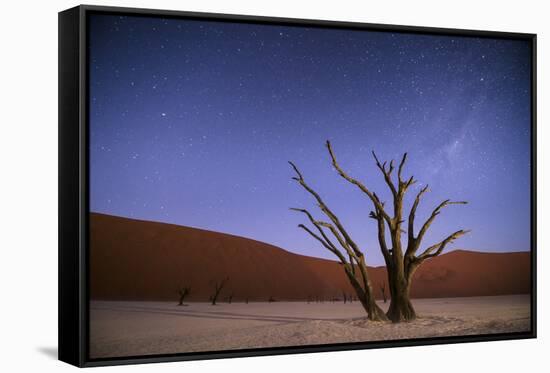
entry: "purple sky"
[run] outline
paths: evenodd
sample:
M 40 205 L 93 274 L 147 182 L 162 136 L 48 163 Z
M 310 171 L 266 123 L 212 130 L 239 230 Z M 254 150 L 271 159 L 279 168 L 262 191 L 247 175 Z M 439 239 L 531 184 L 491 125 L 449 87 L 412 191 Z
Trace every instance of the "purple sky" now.
M 430 189 L 418 211 L 419 224 L 442 199 L 469 200 L 469 205 L 447 207 L 433 225 L 424 242 L 431 245 L 461 227 L 473 230 L 451 247 L 485 251 L 530 250 L 530 43 L 521 41 L 214 22 L 156 18 L 95 15 L 90 19 L 90 197 L 91 211 L 202 228 L 256 239 L 302 254 L 331 258 L 331 254 L 296 227 L 305 217 L 289 211 L 288 207 L 305 207 L 321 216 L 310 196 L 289 179 L 294 175 L 286 161 L 295 161 L 312 187 L 316 188 L 364 250 L 369 264 L 382 264 L 373 220 L 367 217 L 372 204 L 351 185 L 342 180 L 332 168 L 323 142 L 330 138 L 342 167 L 389 201 L 390 196 L 370 153 L 374 149 L 381 159 L 399 158 L 404 150 L 410 153 L 405 175 L 413 174 L 420 182 L 410 190 L 406 211 L 417 190 L 428 182 Z

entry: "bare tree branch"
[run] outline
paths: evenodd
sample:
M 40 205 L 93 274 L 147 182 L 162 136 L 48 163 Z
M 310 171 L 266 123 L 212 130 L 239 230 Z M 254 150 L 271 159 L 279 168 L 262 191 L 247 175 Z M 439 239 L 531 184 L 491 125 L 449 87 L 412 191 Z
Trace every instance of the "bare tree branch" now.
M 385 211 L 383 205 L 366 186 L 357 180 L 351 177 L 344 172 L 337 162 L 336 158 L 332 149 L 330 141 L 327 141 L 326 143 L 332 162 L 333 167 L 336 169 L 340 176 L 349 182 L 355 185 L 363 192 L 367 195 L 374 204 L 381 212 L 384 218 L 391 226 L 392 220 L 389 215 Z
M 347 263 L 346 259 L 345 258 L 339 250 L 338 250 L 334 247 L 330 245 L 322 238 L 318 235 L 316 234 L 303 224 L 299 224 L 298 227 L 304 230 L 317 240 L 327 249 L 335 254 L 340 260 L 343 264 Z
M 324 202 L 321 198 L 318 193 L 313 190 L 305 181 L 302 175 L 295 164 L 289 161 L 289 162 L 296 172 L 298 176 L 293 178 L 295 180 L 307 191 L 316 199 L 320 208 L 334 224 L 338 229 L 344 238 L 347 243 L 353 248 L 354 252 L 361 252 L 356 244 L 351 238 L 343 226 L 340 222 L 338 218 L 329 208 Z
M 379 168 L 383 175 L 385 180 L 393 195 L 395 199 L 396 198 L 398 192 L 391 178 L 391 174 L 392 174 L 394 168 L 393 164 L 393 160 L 390 161 L 389 169 L 387 171 L 386 168 L 386 163 L 385 161 L 382 165 L 373 150 L 372 154 L 376 162 L 377 167 Z
M 371 211 L 369 216 L 377 221 L 378 240 L 380 248 L 387 264 L 390 262 L 391 254 L 388 249 L 385 234 L 386 234 L 385 229 L 385 221 L 381 215 L 377 212 Z
M 301 223 L 299 227 L 303 229 L 311 235 L 316 239 L 323 244 L 323 246 L 336 255 L 344 266 L 348 264 L 343 254 L 332 242 L 326 235 L 322 228 L 325 224 L 328 225 L 328 223 L 320 222 L 314 219 L 311 213 L 305 209 L 291 208 L 291 210 L 299 212 L 306 214 L 311 223 L 316 227 L 320 234 L 321 234 L 322 238 L 318 236 Z M 347 252 L 349 257 L 350 271 L 355 274 L 354 260 L 344 240 L 342 240 L 341 236 L 337 235 L 337 230 L 336 233 L 331 230 L 335 236 L 338 240 L 340 244 Z
M 298 176 L 298 178 L 292 178 L 299 181 L 300 180 L 304 180 L 303 176 L 297 167 L 293 162 L 289 161 L 287 162 L 291 165 Z
M 327 237 L 325 233 L 317 223 L 316 219 L 314 219 L 314 218 L 310 212 L 305 209 L 294 208 L 290 208 L 291 210 L 299 212 L 306 214 L 311 223 L 316 227 L 323 238 L 329 246 L 335 250 L 337 250 L 336 246 L 333 244 L 331 240 Z
M 344 248 L 349 256 L 353 258 L 355 261 L 359 261 L 359 257 L 363 255 L 360 251 L 354 251 L 353 249 L 345 240 L 339 233 L 337 229 L 331 224 L 327 222 L 319 221 L 317 221 L 316 224 L 322 227 L 328 228 L 336 239 L 337 239 L 340 244 L 340 246 Z
M 402 171 L 406 161 L 407 157 L 407 153 L 405 152 L 399 166 L 398 171 L 398 179 L 400 186 L 402 182 Z
M 320 225 L 329 229 L 337 239 L 341 245 L 347 252 L 350 257 L 350 262 L 352 257 L 357 264 L 360 271 L 363 282 L 363 286 L 365 289 L 369 286 L 368 281 L 369 283 L 366 265 L 363 253 L 357 249 L 352 250 L 343 239 L 339 236 L 338 232 L 335 227 L 328 223 L 324 222 L 316 222 Z M 355 271 L 352 272 L 355 274 Z
M 413 249 L 413 253 L 417 251 L 422 240 L 424 236 L 428 229 L 435 219 L 440 213 L 441 209 L 445 207 L 450 205 L 463 204 L 467 204 L 467 201 L 454 201 L 446 200 L 442 202 L 435 208 L 430 216 L 424 224 L 420 230 L 418 235 L 415 239 L 415 246 Z
M 444 249 L 447 245 L 462 236 L 470 232 L 470 230 L 460 230 L 453 233 L 446 238 L 442 241 L 436 244 L 429 247 L 421 254 L 415 259 L 421 262 L 425 260 L 439 255 Z
M 428 191 L 429 186 L 427 185 L 419 191 L 414 201 L 409 214 L 408 221 L 408 243 L 407 248 L 406 255 L 413 255 L 415 248 L 414 225 L 415 216 L 417 208 L 420 202 L 420 200 L 423 194 Z
M 414 178 L 414 176 L 411 176 L 407 182 L 406 182 L 404 187 L 405 189 L 405 190 L 409 187 L 417 182 Z

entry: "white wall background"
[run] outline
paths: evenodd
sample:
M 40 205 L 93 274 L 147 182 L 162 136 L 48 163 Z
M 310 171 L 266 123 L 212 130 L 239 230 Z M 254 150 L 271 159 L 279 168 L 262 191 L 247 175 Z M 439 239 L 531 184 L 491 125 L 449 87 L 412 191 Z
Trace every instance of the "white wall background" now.
M 71 367 L 55 360 L 57 345 L 57 12 L 78 4 L 74 1 L 13 1 L 3 1 L 0 25 L 0 307 L 0 370 L 5 372 L 34 371 L 70 371 Z M 374 372 L 407 369 L 411 372 L 465 372 L 469 371 L 506 372 L 543 371 L 550 367 L 549 319 L 548 304 L 550 265 L 545 249 L 550 242 L 546 233 L 550 227 L 544 211 L 550 208 L 548 195 L 544 192 L 549 187 L 550 135 L 547 125 L 549 117 L 546 105 L 550 100 L 550 26 L 544 0 L 491 1 L 467 0 L 448 2 L 439 0 L 359 1 L 240 0 L 158 1 L 133 0 L 105 1 L 95 0 L 94 4 L 211 12 L 290 17 L 489 30 L 538 33 L 538 103 L 539 241 L 538 290 L 539 339 L 535 340 L 481 343 L 313 354 L 132 366 L 109 368 L 118 371 L 156 372 L 161 371 L 211 372 L 252 371 L 273 372 L 350 370 Z

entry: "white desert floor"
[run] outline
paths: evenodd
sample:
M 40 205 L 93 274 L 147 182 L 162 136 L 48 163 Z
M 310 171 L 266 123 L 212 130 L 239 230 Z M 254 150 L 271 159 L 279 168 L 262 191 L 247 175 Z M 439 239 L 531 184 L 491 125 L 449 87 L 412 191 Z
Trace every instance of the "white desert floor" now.
M 90 357 L 95 358 L 252 348 L 307 345 L 447 336 L 518 332 L 530 331 L 530 299 L 528 295 L 508 296 L 457 298 L 417 299 L 412 301 L 419 316 L 414 322 L 396 324 L 367 322 L 364 318 L 365 314 L 359 302 L 349 304 L 325 302 L 321 303 L 292 302 L 256 303 L 221 303 L 215 306 L 205 303 L 187 303 L 186 307 L 166 302 L 127 302 L 91 301 L 90 324 Z M 385 309 L 389 303 L 379 305 Z

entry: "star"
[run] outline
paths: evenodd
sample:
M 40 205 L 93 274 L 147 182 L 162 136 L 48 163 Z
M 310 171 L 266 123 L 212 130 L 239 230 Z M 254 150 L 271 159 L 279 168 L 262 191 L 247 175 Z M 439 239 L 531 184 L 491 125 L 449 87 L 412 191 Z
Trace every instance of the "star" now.
M 530 122 L 530 56 L 527 43 L 489 38 L 457 38 L 441 35 L 425 35 L 273 25 L 264 28 L 257 25 L 193 20 L 137 17 L 92 18 L 90 38 L 90 150 L 91 210 L 222 231 L 255 239 L 314 256 L 322 255 L 318 248 L 295 231 L 285 208 L 310 203 L 288 179 L 287 159 L 295 162 L 351 225 L 365 221 L 359 194 L 348 193 L 342 180 L 335 178 L 322 143 L 330 138 L 344 166 L 381 194 L 385 186 L 371 163 L 370 152 L 372 148 L 389 160 L 409 150 L 408 172 L 432 187 L 432 198 L 465 198 L 476 208 L 456 213 L 465 221 L 475 221 L 478 234 L 468 243 L 473 249 L 504 248 L 528 249 Z M 368 229 L 353 232 L 365 246 L 377 245 Z M 499 208 L 497 185 L 504 187 L 508 208 Z M 457 222 L 452 215 L 441 227 L 454 229 Z

